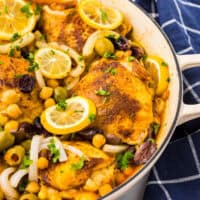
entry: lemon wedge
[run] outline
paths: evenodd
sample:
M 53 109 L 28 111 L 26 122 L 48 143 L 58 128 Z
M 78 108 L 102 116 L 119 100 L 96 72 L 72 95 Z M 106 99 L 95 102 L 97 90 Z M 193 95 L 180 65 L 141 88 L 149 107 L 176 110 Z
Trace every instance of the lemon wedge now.
M 35 61 L 39 66 L 41 73 L 46 77 L 52 79 L 62 79 L 66 77 L 68 73 L 69 71 L 70 73 L 72 63 L 70 58 L 68 55 L 61 51 L 53 48 L 41 48 L 43 49 L 39 49 L 35 55 Z
M 156 89 L 156 95 L 162 95 L 163 92 L 167 89 L 169 82 L 169 72 L 168 65 L 164 60 L 159 57 L 155 56 L 149 56 L 146 58 L 145 65 L 147 69 L 150 73 L 157 86 Z
M 36 22 L 36 18 L 32 9 L 31 5 L 22 0 L 3 0 L 5 1 L 0 1 L 0 12 L 1 10 L 0 19 L 0 40 L 11 40 L 14 34 L 18 34 L 22 36 L 26 33 L 32 31 L 35 26 Z
M 108 7 L 105 6 L 100 3 L 100 1 L 96 0 L 82 0 L 79 2 L 78 9 L 79 13 L 84 22 L 90 26 L 96 29 L 107 29 L 111 30 L 115 29 L 122 24 L 123 18 L 121 12 L 116 9 Z
M 54 134 L 63 135 L 73 133 L 81 130 L 85 128 L 96 119 L 96 108 L 94 103 L 90 100 L 86 98 L 80 96 L 76 96 L 69 99 L 65 100 L 65 109 L 59 109 L 59 104 L 54 106 L 50 107 L 43 112 L 41 116 L 41 122 L 44 128 L 48 131 Z

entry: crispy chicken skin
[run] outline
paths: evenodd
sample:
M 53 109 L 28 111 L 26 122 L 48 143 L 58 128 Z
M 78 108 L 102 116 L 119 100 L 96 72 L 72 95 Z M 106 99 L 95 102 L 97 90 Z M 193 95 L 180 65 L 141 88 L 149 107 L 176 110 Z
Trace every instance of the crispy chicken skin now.
M 82 79 L 76 87 L 73 92 L 73 93 L 77 95 L 84 96 L 90 99 L 96 104 L 97 110 L 97 119 L 93 126 L 103 129 L 105 133 L 111 133 L 116 135 L 121 138 L 123 142 L 130 144 L 138 144 L 142 143 L 147 136 L 149 127 L 153 120 L 152 101 L 152 96 L 144 82 L 139 79 L 133 72 L 128 71 L 125 67 L 121 65 L 119 61 L 102 59 L 93 63 L 93 64 L 90 70 Z M 96 90 L 97 91 L 101 89 L 107 91 L 111 94 L 107 96 L 103 96 L 96 94 Z M 115 69 L 117 74 L 108 73 L 108 69 Z M 133 69 L 135 64 L 133 63 Z
M 3 62 L 0 66 L 0 112 L 2 112 L 6 110 L 7 105 L 6 105 L 1 101 L 1 97 L 2 97 L 4 91 L 11 89 L 14 89 L 20 96 L 19 106 L 23 113 L 20 117 L 19 121 L 27 121 L 32 122 L 33 119 L 37 116 L 39 116 L 43 109 L 41 100 L 38 97 L 39 88 L 36 84 L 34 89 L 31 93 L 27 94 L 20 92 L 17 85 L 17 80 L 16 75 L 30 74 L 31 75 L 28 71 L 29 62 L 24 59 L 20 58 L 15 58 L 9 57 L 5 55 L 0 55 L 0 60 Z
M 81 169 L 73 169 L 73 165 L 76 164 L 75 165 L 80 162 L 80 157 L 70 151 L 67 151 L 68 160 L 66 162 L 57 164 L 53 164 L 46 170 L 41 170 L 40 173 L 40 178 L 43 183 L 56 189 L 61 190 L 65 190 L 75 188 L 81 186 L 85 184 L 88 178 L 92 177 L 92 174 L 97 171 L 101 169 L 105 169 L 112 164 L 113 160 L 113 158 L 112 158 L 107 155 L 102 151 L 93 147 L 92 145 L 82 142 L 63 142 L 64 147 L 65 146 L 69 145 L 74 147 L 78 149 L 83 152 L 86 157 L 86 161 L 84 163 L 84 167 Z

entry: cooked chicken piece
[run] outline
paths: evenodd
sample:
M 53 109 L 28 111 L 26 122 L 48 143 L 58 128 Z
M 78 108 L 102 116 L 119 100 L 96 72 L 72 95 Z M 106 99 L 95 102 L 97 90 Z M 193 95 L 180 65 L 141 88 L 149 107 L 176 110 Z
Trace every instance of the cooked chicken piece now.
M 126 69 L 121 63 L 125 63 L 126 62 L 111 60 L 102 59 L 93 63 L 93 64 L 90 70 L 82 79 L 73 91 L 74 94 L 84 96 L 92 100 L 96 104 L 97 110 L 97 117 L 96 121 L 92 126 L 100 128 L 107 134 L 111 133 L 121 138 L 123 142 L 130 144 L 140 144 L 144 141 L 147 136 L 150 125 L 153 121 L 152 100 L 152 96 L 148 89 L 146 85 L 143 81 L 139 79 L 140 75 L 136 74 L 142 66 L 139 66 L 138 62 L 133 62 L 132 65 L 133 72 Z M 135 66 L 138 70 L 134 71 Z M 148 75 L 147 71 L 145 75 Z
M 32 122 L 35 117 L 40 115 L 42 111 L 42 103 L 38 97 L 39 88 L 36 83 L 35 87 L 31 93 L 27 94 L 21 92 L 18 88 L 17 79 L 16 75 L 32 74 L 28 71 L 29 62 L 24 59 L 20 58 L 15 58 L 9 57 L 5 55 L 0 55 L 0 60 L 2 63 L 0 66 L 0 112 L 1 112 L 5 113 L 6 107 L 7 109 L 7 105 L 1 101 L 3 93 L 8 90 L 11 89 L 15 90 L 20 96 L 20 100 L 19 100 L 18 104 L 22 112 L 22 114 L 20 117 L 19 121 L 27 121 Z
M 89 144 L 82 142 L 63 142 L 63 145 L 67 147 L 69 145 L 83 152 L 85 159 L 83 168 L 80 167 L 80 169 L 73 166 L 81 165 L 80 164 L 80 157 L 72 152 L 67 150 L 67 153 L 68 159 L 66 162 L 57 164 L 53 164 L 46 170 L 41 170 L 40 173 L 40 178 L 43 183 L 56 189 L 63 190 L 65 190 L 78 187 L 84 185 L 87 180 L 94 172 L 99 170 L 101 169 L 105 169 L 112 164 L 113 160 L 113 158 L 108 156 L 104 152 L 100 150 L 95 148 Z

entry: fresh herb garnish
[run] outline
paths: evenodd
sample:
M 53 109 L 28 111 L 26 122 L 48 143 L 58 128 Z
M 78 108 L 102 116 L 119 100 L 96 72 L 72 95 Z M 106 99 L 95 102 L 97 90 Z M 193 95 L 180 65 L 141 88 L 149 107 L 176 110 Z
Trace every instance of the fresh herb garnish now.
M 57 150 L 54 139 L 51 139 L 50 142 L 51 143 L 47 145 L 49 146 L 47 146 L 52 156 L 52 161 L 53 163 L 57 163 L 60 157 L 60 152 L 58 148 Z
M 145 55 L 141 58 L 144 62 L 147 58 L 147 55 Z
M 133 56 L 129 56 L 128 58 L 128 62 L 131 62 L 135 60 L 136 58 Z
M 11 39 L 12 42 L 13 40 L 13 42 L 20 38 L 22 36 L 20 34 L 16 32 L 17 33 L 14 33 Z
M 22 74 L 15 74 L 15 78 L 17 79 L 22 77 L 24 75 Z
M 169 82 L 171 81 L 171 78 L 169 76 L 166 81 Z
M 104 96 L 109 96 L 110 94 L 110 92 L 105 90 L 101 88 L 99 90 L 95 91 L 96 96 L 97 95 Z
M 105 73 L 109 73 L 113 75 L 117 74 L 116 73 L 116 69 L 111 67 L 107 68 L 109 69 L 106 69 Z
M 64 53 L 68 54 L 70 49 L 69 48 L 65 50 Z
M 153 133 L 156 135 L 158 133 L 160 126 L 160 124 L 159 124 L 155 122 L 154 122 L 152 126 L 153 130 Z
M 23 157 L 22 164 L 21 168 L 24 169 L 28 168 L 32 163 L 33 161 L 29 159 L 29 157 L 30 156 L 26 155 Z
M 151 138 L 149 138 L 148 141 L 152 143 L 155 143 L 155 139 Z
M 83 113 L 85 111 L 81 110 L 74 110 L 75 113 Z
M 31 51 L 28 56 L 28 59 L 30 63 L 33 63 L 34 61 L 34 55 Z
M 74 163 L 71 165 L 71 169 L 76 170 L 81 170 L 84 166 L 85 158 L 82 156 L 79 161 L 80 162 Z
M 67 105 L 66 100 L 62 99 L 60 99 L 57 104 L 56 107 L 57 110 L 60 110 L 65 111 L 67 107 Z
M 169 65 L 167 63 L 163 61 L 161 64 L 163 66 L 167 67 Z
M 35 15 L 39 15 L 40 14 L 42 10 L 42 6 L 41 5 L 37 5 L 35 12 Z
M 20 11 L 23 13 L 25 13 L 27 18 L 31 17 L 33 14 L 30 10 L 30 7 L 31 3 L 30 2 L 28 3 L 21 8 Z
M 108 15 L 106 11 L 102 9 L 100 9 L 101 14 L 101 18 L 104 23 L 108 20 Z
M 88 118 L 91 123 L 95 121 L 96 119 L 96 114 L 90 114 L 88 117 Z
M 22 183 L 19 184 L 18 188 L 19 192 L 24 192 L 27 185 L 28 185 L 29 181 L 28 179 L 24 179 L 22 182 Z
M 7 4 L 6 6 L 5 4 L 4 11 L 7 15 L 9 13 L 8 8 Z
M 50 51 L 52 55 L 55 55 L 55 52 L 56 51 L 52 50 Z
M 115 34 L 111 34 L 107 36 L 106 37 L 106 38 L 112 40 L 117 40 L 115 41 L 119 40 L 120 36 L 114 35 Z
M 0 124 L 0 132 L 4 131 L 3 130 L 3 128 Z
M 114 53 L 110 52 L 105 52 L 103 56 L 104 58 L 111 59 L 117 59 L 117 57 Z
M 41 33 L 40 40 L 45 41 L 46 38 L 44 34 Z
M 127 151 L 124 153 L 117 154 L 116 158 L 117 162 L 119 168 L 123 170 L 127 168 L 129 164 L 130 160 L 131 160 L 135 157 L 134 156 L 133 152 L 129 151 Z
M 79 63 L 81 61 L 83 61 L 84 57 L 83 56 L 79 56 L 78 59 Z
M 39 64 L 35 62 L 32 62 L 34 63 L 30 66 L 29 66 L 28 70 L 29 72 L 33 72 L 37 70 L 38 68 L 39 70 Z
M 0 65 L 4 64 L 3 63 L 3 61 L 0 61 Z

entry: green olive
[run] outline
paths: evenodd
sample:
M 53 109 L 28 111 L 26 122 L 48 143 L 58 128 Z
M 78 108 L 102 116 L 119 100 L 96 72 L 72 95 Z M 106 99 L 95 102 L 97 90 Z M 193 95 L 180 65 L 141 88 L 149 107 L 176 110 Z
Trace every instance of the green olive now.
M 54 90 L 54 97 L 56 101 L 63 100 L 61 99 L 66 99 L 68 97 L 68 93 L 66 87 L 56 87 Z
M 38 197 L 36 195 L 29 193 L 25 194 L 23 194 L 20 198 L 20 200 L 38 200 Z
M 19 145 L 17 145 L 7 150 L 4 156 L 4 158 L 7 164 L 11 166 L 15 166 L 20 164 L 21 163 L 25 153 L 25 149 L 21 146 Z
M 31 140 L 26 140 L 21 143 L 21 144 L 24 148 L 27 153 L 30 149 L 31 144 Z
M 107 52 L 112 53 L 114 53 L 115 50 L 113 45 L 111 41 L 108 39 L 104 37 L 101 37 L 97 39 L 95 45 L 95 50 L 98 55 L 103 56 L 105 56 L 103 55 Z
M 13 145 L 15 140 L 15 137 L 10 133 L 5 131 L 1 131 L 0 134 L 0 152 L 1 152 L 6 149 Z

